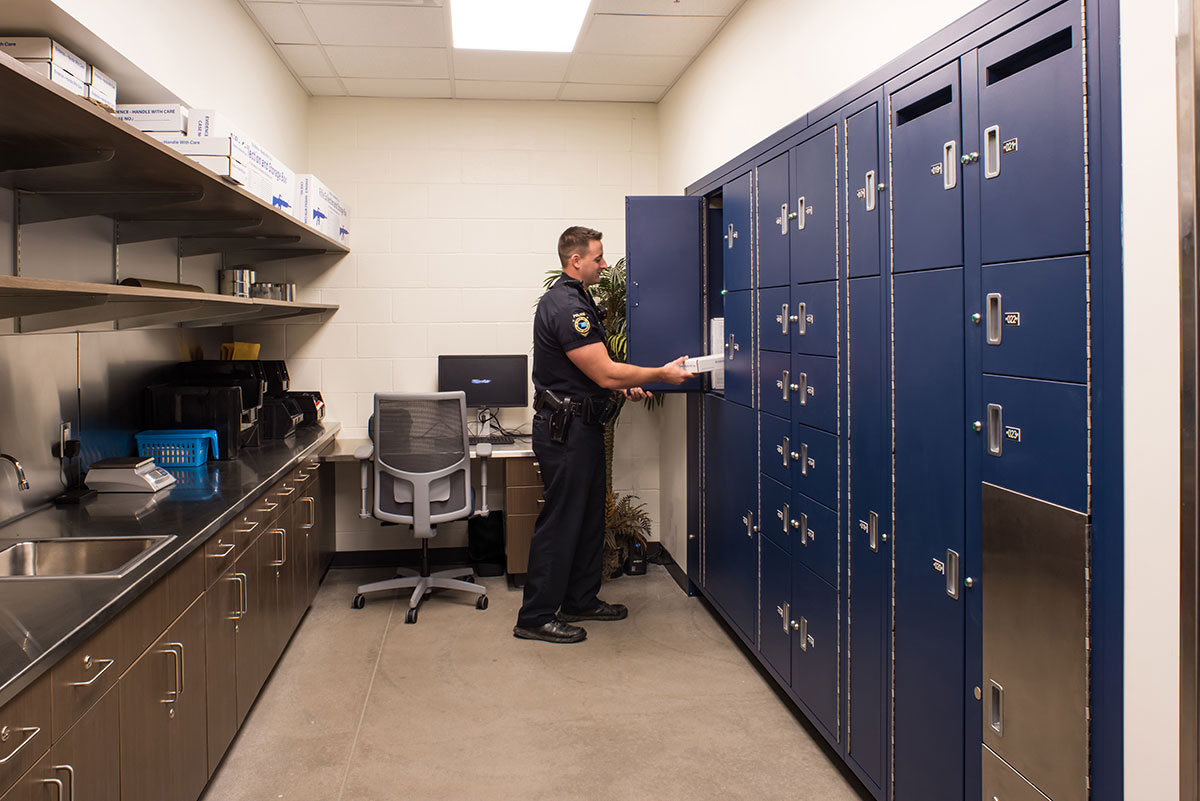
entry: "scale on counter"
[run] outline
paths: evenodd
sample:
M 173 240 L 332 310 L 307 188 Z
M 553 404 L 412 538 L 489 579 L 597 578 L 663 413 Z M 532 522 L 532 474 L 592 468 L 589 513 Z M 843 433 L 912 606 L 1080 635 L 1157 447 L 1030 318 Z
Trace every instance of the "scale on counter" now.
M 170 486 L 176 482 L 175 477 L 155 464 L 152 457 L 109 457 L 92 463 L 86 476 L 85 483 L 88 488 L 101 492 L 129 492 L 153 493 Z

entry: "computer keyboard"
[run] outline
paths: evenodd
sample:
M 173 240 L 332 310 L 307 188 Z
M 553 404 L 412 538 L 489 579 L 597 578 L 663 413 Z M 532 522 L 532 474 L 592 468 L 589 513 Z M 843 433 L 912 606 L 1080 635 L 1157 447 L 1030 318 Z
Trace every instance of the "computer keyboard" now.
M 469 437 L 469 445 L 476 445 L 485 442 L 494 445 L 509 445 L 514 443 L 514 437 L 506 434 L 494 434 L 485 437 L 473 435 Z

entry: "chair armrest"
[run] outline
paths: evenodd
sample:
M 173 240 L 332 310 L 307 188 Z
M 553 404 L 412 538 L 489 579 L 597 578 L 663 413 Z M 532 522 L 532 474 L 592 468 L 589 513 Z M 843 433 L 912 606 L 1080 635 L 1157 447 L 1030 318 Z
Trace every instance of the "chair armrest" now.
M 373 443 L 367 443 L 357 448 L 354 452 L 354 459 L 361 461 L 368 460 L 373 457 L 374 447 Z

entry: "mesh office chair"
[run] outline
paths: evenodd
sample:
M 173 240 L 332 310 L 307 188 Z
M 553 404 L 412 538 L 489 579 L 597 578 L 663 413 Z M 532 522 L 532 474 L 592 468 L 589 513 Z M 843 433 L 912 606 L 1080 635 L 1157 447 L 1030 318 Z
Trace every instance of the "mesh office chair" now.
M 376 394 L 370 431 L 372 443 L 357 450 L 355 455 L 362 463 L 363 517 L 373 517 L 385 522 L 409 524 L 421 544 L 420 573 L 402 567 L 397 572 L 398 577 L 359 586 L 352 605 L 357 609 L 365 605 L 365 592 L 413 588 L 406 623 L 416 623 L 418 607 L 432 589 L 449 589 L 475 593 L 477 609 L 487 609 L 486 587 L 473 582 L 474 572 L 468 567 L 430 573 L 429 540 L 436 535 L 436 524 L 469 517 L 473 510 L 465 399 L 462 391 L 419 394 Z M 373 504 L 368 508 L 368 471 L 372 463 L 374 476 Z

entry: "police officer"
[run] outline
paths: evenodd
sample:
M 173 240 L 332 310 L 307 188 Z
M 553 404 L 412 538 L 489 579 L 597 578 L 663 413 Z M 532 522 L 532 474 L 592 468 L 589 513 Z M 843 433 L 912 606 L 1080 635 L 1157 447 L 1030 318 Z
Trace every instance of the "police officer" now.
M 626 606 L 602 602 L 597 596 L 601 583 L 605 514 L 604 424 L 614 416 L 625 396 L 637 400 L 650 395 L 639 386 L 656 382 L 678 385 L 694 375 L 682 369 L 686 355 L 656 369 L 614 362 L 608 353 L 602 315 L 588 291 L 606 267 L 600 231 L 576 226 L 563 231 L 557 246 L 563 273 L 542 297 L 535 313 L 533 372 L 534 396 L 533 446 L 544 484 L 544 503 L 532 537 L 523 602 L 514 631 L 515 637 L 559 643 L 577 643 L 586 637 L 585 629 L 570 624 L 585 620 L 620 620 L 627 616 Z M 611 390 L 624 389 L 623 397 L 612 394 Z

